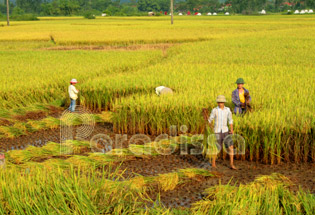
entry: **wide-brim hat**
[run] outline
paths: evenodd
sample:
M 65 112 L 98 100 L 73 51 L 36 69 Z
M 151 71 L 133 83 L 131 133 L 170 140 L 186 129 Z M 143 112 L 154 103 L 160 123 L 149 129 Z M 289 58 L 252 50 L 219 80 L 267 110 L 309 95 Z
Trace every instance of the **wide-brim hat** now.
M 236 84 L 245 84 L 244 79 L 242 78 L 238 78 L 236 82 Z
M 218 102 L 222 103 L 220 102 L 226 103 L 227 102 L 225 96 L 221 95 L 220 95 L 216 98 L 216 102 L 220 103 Z
M 72 83 L 78 83 L 76 79 L 73 79 L 69 82 Z

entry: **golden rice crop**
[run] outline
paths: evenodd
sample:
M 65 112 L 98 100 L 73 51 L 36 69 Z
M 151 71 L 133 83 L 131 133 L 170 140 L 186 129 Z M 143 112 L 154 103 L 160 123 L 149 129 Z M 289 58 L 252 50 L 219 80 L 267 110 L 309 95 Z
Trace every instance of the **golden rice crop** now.
M 1 45 L 0 52 L 1 82 L 0 109 L 7 109 L 19 106 L 28 106 L 35 103 L 47 103 L 59 101 L 67 101 L 67 86 L 70 79 L 76 77 L 79 81 L 80 96 L 79 102 L 89 108 L 95 110 L 112 110 L 111 118 L 116 132 L 160 134 L 168 131 L 171 125 L 187 125 L 190 133 L 201 133 L 204 129 L 204 122 L 201 115 L 201 110 L 206 107 L 210 109 L 216 106 L 215 99 L 220 93 L 228 98 L 227 106 L 233 109 L 231 101 L 231 93 L 236 87 L 234 83 L 238 77 L 243 77 L 252 96 L 254 112 L 242 117 L 234 117 L 235 131 L 246 139 L 246 158 L 250 160 L 258 160 L 271 164 L 294 160 L 296 162 L 315 160 L 314 129 L 314 93 L 315 67 L 314 62 L 315 54 L 313 50 L 315 43 L 312 37 L 315 31 L 314 16 L 309 15 L 301 17 L 268 16 L 262 17 L 186 17 L 178 18 L 177 25 L 168 26 L 166 18 L 120 18 L 98 19 L 92 21 L 79 19 L 51 20 L 44 19 L 35 23 L 28 22 L 8 28 L 3 28 L 0 37 Z M 127 50 L 133 44 L 152 44 L 155 43 L 178 43 L 168 49 L 138 50 Z M 174 96 L 156 97 L 153 88 L 160 85 L 171 87 L 175 92 Z M 87 47 L 103 47 L 109 45 L 115 45 L 126 50 L 86 50 Z M 56 45 L 49 42 L 49 35 L 53 35 Z M 60 50 L 69 47 L 78 50 Z M 48 48 L 59 48 L 59 50 L 49 50 Z
M 244 214 L 242 213 L 251 214 L 313 214 L 315 197 L 311 194 L 300 191 L 296 193 L 292 192 L 288 188 L 290 181 L 283 176 L 276 174 L 269 176 L 262 176 L 251 183 L 246 185 L 240 185 L 239 187 L 228 185 L 220 185 L 212 187 L 206 190 L 207 197 L 204 199 L 194 204 L 192 212 L 198 214 Z

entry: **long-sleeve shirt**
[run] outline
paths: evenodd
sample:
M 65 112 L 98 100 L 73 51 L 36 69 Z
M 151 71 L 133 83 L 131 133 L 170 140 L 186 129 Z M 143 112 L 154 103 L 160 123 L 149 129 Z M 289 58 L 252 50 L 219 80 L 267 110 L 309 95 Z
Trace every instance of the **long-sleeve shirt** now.
M 70 85 L 68 91 L 69 91 L 69 95 L 71 99 L 76 100 L 78 97 L 77 93 L 78 95 L 78 90 L 76 89 L 74 85 Z
M 162 90 L 166 87 L 164 86 L 158 86 L 160 87 L 156 87 L 155 90 L 157 95 L 160 95 Z
M 232 92 L 232 101 L 236 107 L 240 107 L 241 105 L 241 103 L 239 95 L 239 91 L 240 90 L 236 89 Z M 244 89 L 244 93 L 248 93 L 249 94 L 249 91 L 247 89 L 243 88 Z M 251 101 L 251 99 L 250 94 L 249 97 L 249 101 Z
M 232 114 L 230 108 L 226 107 L 223 108 L 223 111 L 221 108 L 217 107 L 213 109 L 208 120 L 210 124 L 214 119 L 214 132 L 217 133 L 224 133 L 229 131 L 228 126 L 228 122 L 230 125 L 233 124 Z

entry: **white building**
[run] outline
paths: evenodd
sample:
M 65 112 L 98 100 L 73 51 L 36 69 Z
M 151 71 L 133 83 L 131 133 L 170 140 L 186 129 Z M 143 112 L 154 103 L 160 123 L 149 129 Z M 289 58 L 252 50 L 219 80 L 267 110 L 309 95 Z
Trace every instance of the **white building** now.
M 213 14 L 210 12 L 206 14 L 209 16 L 211 16 Z
M 294 14 L 299 14 L 300 13 L 299 10 L 295 10 Z
M 226 12 L 225 15 L 230 15 L 229 12 Z
M 108 15 L 106 13 L 102 13 L 102 17 L 104 17 Z
M 213 15 L 216 16 L 218 14 L 214 12 Z

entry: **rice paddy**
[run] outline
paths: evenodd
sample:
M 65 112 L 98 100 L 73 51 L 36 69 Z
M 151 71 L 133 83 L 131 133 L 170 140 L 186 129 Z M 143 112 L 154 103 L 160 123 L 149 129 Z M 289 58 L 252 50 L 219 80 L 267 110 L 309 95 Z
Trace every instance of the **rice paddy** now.
M 315 128 L 315 64 L 314 15 L 296 16 L 267 15 L 259 16 L 175 17 L 175 24 L 171 26 L 167 17 L 98 17 L 94 20 L 88 20 L 78 17 L 43 17 L 33 22 L 12 22 L 11 27 L 0 27 L 0 148 L 5 154 L 5 166 L 0 171 L 0 214 L 215 214 L 313 214 L 315 202 L 314 194 Z M 236 87 L 235 82 L 238 77 L 243 77 L 251 94 L 253 111 L 241 117 L 233 115 L 235 133 L 243 137 L 245 141 L 244 154 L 235 156 L 237 164 L 241 167 L 238 174 L 231 172 L 225 165 L 228 159 L 225 153 L 220 154 L 219 168 L 216 172 L 207 165 L 208 159 L 202 154 L 203 142 L 201 134 L 211 135 L 212 131 L 207 129 L 201 113 L 203 108 L 210 110 L 216 106 L 216 95 L 225 95 L 228 101 L 226 105 L 232 109 L 231 93 Z M 96 122 L 94 132 L 84 140 L 69 141 L 62 144 L 71 154 L 61 154 L 60 126 L 63 122 L 61 115 L 69 104 L 67 89 L 69 81 L 74 77 L 80 82 L 75 86 L 80 90 L 78 104 L 92 112 L 88 115 Z M 114 140 L 114 134 L 129 135 L 119 147 L 114 145 L 110 151 L 95 151 L 93 144 L 89 142 L 94 134 L 106 133 Z M 162 85 L 174 89 L 174 95 L 159 97 L 155 93 L 154 88 Z M 130 136 L 138 133 L 148 135 L 150 140 L 139 144 L 130 142 Z M 77 128 L 85 123 L 77 117 L 71 124 Z M 162 134 L 173 134 L 168 140 L 157 139 Z M 184 149 L 188 150 L 184 156 L 179 153 Z

